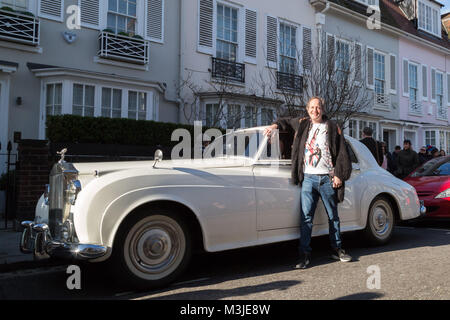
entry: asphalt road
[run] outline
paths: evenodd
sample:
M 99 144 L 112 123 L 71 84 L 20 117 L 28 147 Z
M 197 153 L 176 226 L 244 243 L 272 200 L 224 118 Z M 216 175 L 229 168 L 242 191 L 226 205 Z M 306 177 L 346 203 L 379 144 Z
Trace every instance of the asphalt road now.
M 329 246 L 327 237 L 314 238 L 312 244 L 313 250 L 313 262 L 311 268 L 304 270 L 292 270 L 297 258 L 297 241 L 218 253 L 196 255 L 184 275 L 175 283 L 164 289 L 142 292 L 137 292 L 121 287 L 98 265 L 81 265 L 81 289 L 69 290 L 65 284 L 70 274 L 66 273 L 67 265 L 13 271 L 0 274 L 0 300 L 17 299 L 124 299 L 150 300 L 157 299 L 171 300 L 175 299 L 192 300 L 242 299 L 249 300 L 348 299 L 450 299 L 450 278 L 448 274 L 450 263 L 450 223 L 423 223 L 396 227 L 393 237 L 388 245 L 377 247 L 366 247 L 357 233 L 344 234 L 344 246 L 355 260 L 347 264 L 329 259 Z

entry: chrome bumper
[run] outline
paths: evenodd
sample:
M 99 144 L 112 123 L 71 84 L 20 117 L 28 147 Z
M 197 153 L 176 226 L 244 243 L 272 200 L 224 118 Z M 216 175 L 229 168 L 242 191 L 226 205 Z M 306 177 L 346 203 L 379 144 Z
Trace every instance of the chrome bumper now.
M 36 224 L 31 221 L 24 221 L 20 224 L 24 227 L 20 243 L 20 250 L 24 253 L 33 253 L 35 259 L 39 260 L 55 256 L 69 259 L 86 260 L 98 258 L 104 256 L 107 251 L 107 247 L 98 245 L 62 242 L 58 240 L 52 240 L 47 224 Z

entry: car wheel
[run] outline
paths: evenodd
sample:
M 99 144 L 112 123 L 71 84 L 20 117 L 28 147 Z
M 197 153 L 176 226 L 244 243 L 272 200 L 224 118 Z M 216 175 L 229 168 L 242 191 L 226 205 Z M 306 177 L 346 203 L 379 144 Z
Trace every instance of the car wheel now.
M 191 239 L 188 226 L 184 219 L 180 215 L 171 213 L 167 210 L 153 210 L 151 214 L 140 214 L 127 220 L 119 232 L 117 240 L 113 249 L 113 256 L 117 262 L 119 267 L 118 271 L 127 284 L 140 288 L 151 288 L 163 286 L 173 281 L 176 277 L 180 275 L 187 265 L 191 255 Z
M 370 206 L 368 214 L 366 227 L 364 231 L 366 238 L 370 244 L 377 245 L 382 245 L 387 243 L 390 239 L 392 235 L 395 222 L 394 212 L 390 201 L 383 197 L 376 197 L 372 202 Z

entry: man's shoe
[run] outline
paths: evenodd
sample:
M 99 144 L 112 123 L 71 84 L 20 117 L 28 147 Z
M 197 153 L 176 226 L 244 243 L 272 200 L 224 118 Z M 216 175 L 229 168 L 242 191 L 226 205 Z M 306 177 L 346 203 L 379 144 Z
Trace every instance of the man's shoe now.
M 331 257 L 336 260 L 340 260 L 342 262 L 348 262 L 352 260 L 352 258 L 350 255 L 346 254 L 344 250 L 342 249 L 337 249 L 332 253 Z
M 310 264 L 311 256 L 309 253 L 304 253 L 298 262 L 294 267 L 294 269 L 306 269 L 309 264 Z

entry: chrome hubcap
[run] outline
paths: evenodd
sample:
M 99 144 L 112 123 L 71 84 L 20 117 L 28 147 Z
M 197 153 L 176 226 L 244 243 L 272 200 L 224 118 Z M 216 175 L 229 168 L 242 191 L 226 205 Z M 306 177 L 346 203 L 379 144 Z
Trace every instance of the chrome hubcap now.
M 126 240 L 125 257 L 130 267 L 145 278 L 158 279 L 170 273 L 177 268 L 183 257 L 186 243 L 183 231 L 176 221 L 166 216 L 150 216 L 137 223 L 130 231 Z
M 145 263 L 150 264 L 155 264 L 163 262 L 170 254 L 172 247 L 171 239 L 169 234 L 163 230 L 155 229 L 147 231 L 143 234 L 137 244 L 137 254 L 139 259 Z
M 381 237 L 388 235 L 391 228 L 392 222 L 392 214 L 389 207 L 383 203 L 380 203 L 373 209 L 372 222 L 373 227 L 376 234 Z

